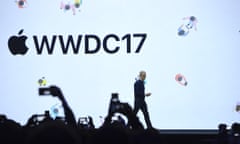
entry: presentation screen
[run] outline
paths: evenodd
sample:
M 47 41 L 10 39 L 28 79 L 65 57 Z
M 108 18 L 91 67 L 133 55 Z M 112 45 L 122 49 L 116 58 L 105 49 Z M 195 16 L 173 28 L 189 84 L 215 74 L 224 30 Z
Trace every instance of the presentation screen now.
M 152 92 L 151 96 L 145 98 L 152 124 L 155 128 L 164 129 L 216 129 L 220 123 L 225 123 L 230 126 L 233 122 L 240 122 L 240 27 L 239 10 L 240 0 L 225 0 L 221 1 L 213 0 L 147 0 L 32 0 L 9 0 L 3 2 L 0 11 L 1 24 L 0 31 L 0 65 L 1 69 L 0 100 L 0 113 L 24 125 L 32 114 L 42 114 L 45 110 L 49 110 L 52 116 L 52 110 L 57 107 L 61 110 L 61 103 L 57 98 L 50 96 L 39 96 L 38 88 L 54 85 L 59 86 L 77 118 L 81 117 L 92 116 L 96 127 L 100 127 L 108 111 L 109 103 L 112 93 L 119 93 L 119 101 L 128 103 L 134 108 L 134 83 L 139 77 L 139 71 L 146 70 L 145 92 Z M 146 126 L 141 110 L 137 115 L 142 123 Z

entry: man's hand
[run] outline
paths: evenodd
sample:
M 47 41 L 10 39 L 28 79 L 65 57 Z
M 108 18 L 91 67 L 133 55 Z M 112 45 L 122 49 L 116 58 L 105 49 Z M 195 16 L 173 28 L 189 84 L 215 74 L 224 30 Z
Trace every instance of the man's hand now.
M 146 93 L 145 96 L 151 96 L 151 93 Z

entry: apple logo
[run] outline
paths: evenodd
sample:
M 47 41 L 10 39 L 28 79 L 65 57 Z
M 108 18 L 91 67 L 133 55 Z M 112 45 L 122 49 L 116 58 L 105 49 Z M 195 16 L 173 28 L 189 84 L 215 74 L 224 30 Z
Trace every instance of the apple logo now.
M 17 55 L 17 54 L 21 55 L 25 55 L 27 52 L 29 48 L 27 48 L 26 43 L 27 36 L 23 35 L 20 35 L 23 33 L 23 29 L 21 29 L 18 34 L 20 36 L 11 36 L 8 41 L 8 46 L 10 51 L 13 55 Z

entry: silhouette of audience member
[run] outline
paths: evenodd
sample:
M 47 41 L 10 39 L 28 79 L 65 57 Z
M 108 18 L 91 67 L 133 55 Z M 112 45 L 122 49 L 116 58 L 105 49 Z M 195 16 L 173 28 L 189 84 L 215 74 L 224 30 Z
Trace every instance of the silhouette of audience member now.
M 30 127 L 28 128 L 34 127 L 40 124 L 41 123 L 49 121 L 50 121 L 54 120 L 50 117 L 49 111 L 45 111 L 45 113 L 43 114 L 33 114 L 28 120 L 27 125 L 26 123 L 25 127 Z M 41 121 L 40 119 L 39 121 L 39 117 L 42 117 Z
M 1 144 L 5 144 L 20 143 L 20 144 L 23 143 L 23 139 L 21 133 L 22 135 L 21 129 L 21 125 L 13 120 L 9 119 L 4 115 L 0 115 L 0 142 Z
M 95 129 L 95 124 L 94 126 L 93 120 L 91 116 L 87 116 L 89 117 L 80 117 L 78 121 L 78 128 L 83 129 Z
M 53 97 L 57 97 L 62 103 L 63 108 L 65 117 L 65 122 L 69 125 L 75 126 L 76 127 L 77 125 L 75 117 L 70 107 L 64 97 L 62 92 L 60 88 L 56 86 L 51 86 L 47 88 L 39 88 L 39 94 L 42 95 L 49 95 L 49 94 L 53 96 Z
M 90 116 L 88 116 L 89 121 L 89 125 L 91 129 L 92 127 L 94 130 L 95 126 L 93 120 L 94 119 Z
M 66 124 L 76 127 L 77 125 L 75 117 L 70 107 L 65 99 L 63 94 L 61 90 L 61 89 L 56 86 L 51 86 L 48 88 L 40 88 L 39 90 L 39 94 L 42 95 L 44 94 L 44 91 L 49 91 L 48 95 L 49 94 L 53 96 L 53 97 L 57 97 L 62 103 L 63 109 L 64 109 L 65 119 Z M 35 126 L 44 121 L 49 121 L 53 120 L 50 116 L 49 111 L 45 111 L 45 114 L 41 115 L 39 115 L 35 114 L 30 117 L 26 125 L 28 127 Z M 45 118 L 41 121 L 38 121 L 38 117 L 43 117 Z
M 216 141 L 217 141 L 217 144 L 228 144 L 228 140 L 229 142 L 228 137 L 227 125 L 225 124 L 219 124 L 218 129 L 218 133 Z
M 158 131 L 157 131 L 153 129 L 146 129 L 148 130 L 141 131 L 137 131 L 137 132 L 132 134 L 132 138 L 134 142 L 134 143 L 139 144 L 162 144 L 163 142 L 163 141 L 160 136 Z M 178 142 L 173 143 L 176 144 L 183 144 L 181 143 L 177 141 Z
M 59 99 L 62 103 L 63 109 L 64 107 L 65 120 L 68 125 L 71 125 L 76 127 L 77 125 L 75 117 L 70 107 L 65 99 L 63 94 L 61 90 L 61 89 L 56 86 L 50 86 L 49 89 L 51 93 L 51 95 L 52 95 L 59 98 Z
M 112 121 L 112 117 L 113 117 L 115 113 L 120 113 L 127 117 L 128 121 L 128 125 L 127 123 L 128 128 L 130 128 L 134 130 L 140 130 L 144 129 L 143 125 L 142 124 L 139 120 L 135 113 L 133 111 L 132 107 L 127 103 L 121 103 L 119 99 L 118 98 L 118 94 L 114 93 L 116 94 L 112 94 L 112 97 L 110 101 L 108 113 L 107 117 L 106 117 L 104 122 L 102 126 L 102 127 L 106 126 L 111 125 Z
M 120 122 L 114 121 L 109 124 L 106 124 L 102 127 L 96 130 L 96 133 L 92 136 L 92 140 L 91 140 L 93 144 L 127 144 L 129 143 L 129 139 L 128 130 L 130 130 L 125 128 Z
M 65 121 L 58 120 L 58 119 L 54 120 L 50 117 L 49 112 L 50 111 L 45 111 L 45 115 L 33 115 L 29 120 L 27 126 L 35 126 L 35 127 L 29 130 L 27 134 L 26 143 L 29 144 L 42 144 L 42 143 L 46 144 L 50 144 L 54 143 L 59 144 L 77 144 L 82 143 L 81 138 L 81 136 L 77 136 L 77 125 L 75 117 L 70 107 L 66 101 L 61 90 L 61 89 L 56 86 L 51 86 L 47 88 L 40 88 L 39 90 L 39 94 L 44 95 L 44 91 L 47 91 L 47 93 L 53 96 L 58 98 L 62 103 L 62 104 L 64 111 L 65 117 Z M 44 116 L 45 118 L 40 122 L 38 122 L 37 117 L 39 117 L 40 116 Z
M 30 133 L 28 133 L 25 143 L 26 144 L 82 144 L 82 138 L 80 134 L 79 136 L 75 128 L 65 124 L 63 121 L 54 121 L 56 120 L 52 121 L 44 122 L 40 124 L 33 129 L 31 129 Z
M 240 123 L 233 123 L 231 127 L 230 136 L 230 141 L 229 139 L 230 142 L 228 143 L 233 144 L 240 144 Z

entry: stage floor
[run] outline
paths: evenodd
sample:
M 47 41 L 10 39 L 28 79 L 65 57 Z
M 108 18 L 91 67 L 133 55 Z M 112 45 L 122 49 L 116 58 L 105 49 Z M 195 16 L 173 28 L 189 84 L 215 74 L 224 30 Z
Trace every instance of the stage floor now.
M 218 129 L 159 129 L 159 133 L 161 134 L 165 134 L 169 135 L 173 134 L 174 135 L 217 135 L 218 133 Z

